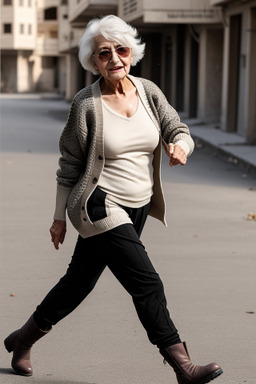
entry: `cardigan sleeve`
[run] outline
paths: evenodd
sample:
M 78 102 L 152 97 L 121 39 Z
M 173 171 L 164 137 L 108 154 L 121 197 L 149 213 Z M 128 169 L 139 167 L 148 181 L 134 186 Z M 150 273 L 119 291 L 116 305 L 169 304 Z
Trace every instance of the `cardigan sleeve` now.
M 85 166 L 85 154 L 84 149 L 81 144 L 81 137 L 83 137 L 83 141 L 85 141 L 87 136 L 86 127 L 86 122 L 84 116 L 86 111 L 81 111 L 82 107 L 74 101 L 71 106 L 68 119 L 65 127 L 61 135 L 59 145 L 61 156 L 59 159 L 59 168 L 57 171 L 57 184 L 66 187 L 71 188 L 75 185 L 81 174 L 81 173 Z M 82 135 L 80 131 L 84 131 Z
M 87 111 L 83 110 L 84 105 L 81 101 L 81 91 L 75 97 L 71 105 L 67 122 L 60 138 L 59 145 L 61 156 L 59 159 L 59 168 L 56 173 L 57 175 L 57 183 L 56 202 L 54 215 L 54 219 L 59 220 L 66 220 L 66 209 L 69 196 L 74 186 L 79 179 L 85 167 L 86 161 L 85 153 L 87 133 L 85 116 Z
M 176 110 L 171 106 L 163 93 L 158 86 L 149 80 L 144 81 L 144 85 L 146 85 L 147 91 L 147 96 L 151 106 L 153 112 L 158 121 L 161 130 L 161 134 L 163 139 L 167 144 L 171 143 L 175 144 L 179 144 L 184 150 L 187 156 L 191 155 L 194 149 L 194 142 L 190 134 L 188 126 L 180 121 L 180 118 Z
M 184 150 L 187 156 L 191 155 L 194 149 L 194 142 L 190 134 L 188 126 L 180 121 L 180 117 L 176 111 L 166 100 L 166 107 L 165 112 L 162 117 L 161 124 L 161 129 L 163 138 L 167 144 L 168 143 L 179 144 Z

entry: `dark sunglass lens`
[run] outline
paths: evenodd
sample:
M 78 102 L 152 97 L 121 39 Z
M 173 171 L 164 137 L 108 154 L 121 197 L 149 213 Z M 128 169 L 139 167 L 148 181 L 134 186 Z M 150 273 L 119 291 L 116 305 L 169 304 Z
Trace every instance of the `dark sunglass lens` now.
M 126 57 L 128 56 L 130 52 L 130 48 L 126 47 L 120 47 L 116 50 L 117 52 L 117 54 L 121 56 Z
M 110 59 L 111 53 L 110 51 L 106 50 L 102 51 L 99 53 L 99 58 L 104 61 L 106 61 Z

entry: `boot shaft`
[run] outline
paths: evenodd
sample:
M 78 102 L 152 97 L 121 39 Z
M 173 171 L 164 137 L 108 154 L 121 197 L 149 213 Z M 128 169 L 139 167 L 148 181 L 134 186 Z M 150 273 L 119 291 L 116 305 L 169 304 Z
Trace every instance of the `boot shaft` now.
M 38 340 L 45 335 L 51 330 L 42 331 L 36 324 L 32 315 L 28 320 L 23 326 L 23 327 L 11 333 L 4 341 L 5 346 L 8 352 L 13 352 L 12 365 L 15 372 L 21 375 L 28 376 L 32 376 L 32 369 L 30 361 L 30 354 L 32 345 Z

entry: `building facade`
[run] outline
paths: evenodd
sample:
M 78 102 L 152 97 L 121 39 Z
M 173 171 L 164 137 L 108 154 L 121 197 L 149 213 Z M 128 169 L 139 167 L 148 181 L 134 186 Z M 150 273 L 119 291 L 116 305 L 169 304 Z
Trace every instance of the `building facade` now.
M 2 69 L 2 89 L 7 90 L 13 86 L 13 91 L 20 92 L 28 90 L 56 90 L 70 100 L 79 89 L 92 83 L 95 79 L 93 75 L 83 70 L 78 60 L 77 44 L 90 18 L 111 14 L 117 15 L 136 27 L 146 43 L 146 55 L 136 67 L 132 67 L 132 74 L 150 79 L 159 85 L 172 105 L 186 118 L 195 118 L 203 123 L 212 123 L 227 132 L 236 132 L 244 138 L 246 142 L 252 144 L 256 142 L 256 0 L 157 0 L 81 0 L 39 0 L 35 5 L 35 0 L 1 0 L 3 4 L 2 31 L 3 62 Z M 22 22 L 22 12 L 17 12 L 18 3 L 22 3 L 31 8 L 31 22 L 28 11 Z M 8 77 L 8 61 L 17 72 L 16 80 Z M 22 27 L 24 32 L 30 30 L 31 35 L 22 46 Z M 14 26 L 11 35 L 8 31 L 12 22 Z M 28 63 L 25 70 L 26 59 Z
M 21 92 L 26 91 L 32 87 L 33 81 L 31 74 L 31 63 L 30 59 L 36 44 L 36 11 L 35 2 L 26 0 L 26 4 L 22 1 L 17 1 L 14 3 L 10 0 L 2 0 L 1 35 L 1 90 L 9 92 Z
M 218 0 L 211 0 L 211 5 L 221 7 L 223 23 L 223 65 L 222 70 L 223 74 L 222 79 L 221 111 L 220 116 L 221 129 L 230 132 L 236 132 L 243 137 L 248 144 L 256 144 L 256 42 L 256 1 Z
M 60 55 L 58 49 L 58 14 L 59 0 L 1 0 L 1 9 L 2 13 L 1 26 L 1 92 L 8 92 L 50 91 L 57 91 L 61 82 L 59 78 L 59 61 Z

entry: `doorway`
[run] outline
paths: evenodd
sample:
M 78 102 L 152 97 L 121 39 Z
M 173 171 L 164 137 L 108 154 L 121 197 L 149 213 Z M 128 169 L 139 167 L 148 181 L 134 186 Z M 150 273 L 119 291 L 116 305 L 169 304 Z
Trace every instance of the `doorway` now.
M 230 26 L 229 49 L 229 63 L 228 74 L 229 72 L 228 81 L 228 90 L 227 113 L 227 132 L 236 132 L 237 130 L 238 113 L 239 107 L 239 102 L 238 104 L 239 96 L 240 70 L 240 63 L 241 41 L 241 35 L 242 17 L 239 13 L 239 15 L 230 16 Z
M 185 74 L 184 74 L 185 52 L 185 25 L 181 24 L 177 26 L 177 38 L 176 43 L 177 47 L 176 66 L 176 97 L 175 108 L 180 112 L 184 110 L 184 84 L 185 78 L 184 80 Z
M 172 44 L 171 37 L 168 37 L 165 46 L 165 91 L 165 95 L 170 104 L 173 102 L 171 102 L 172 96 L 172 86 L 171 82 L 172 78 L 172 56 L 173 58 L 172 49 Z
M 256 144 L 256 110 L 255 106 L 256 98 L 256 70 L 255 72 L 256 64 L 256 7 L 251 8 L 251 26 L 250 31 L 251 35 L 250 48 L 250 62 L 249 77 L 250 81 L 249 88 L 249 93 L 248 114 L 248 124 L 246 137 L 248 144 Z
M 196 38 L 191 37 L 190 54 L 190 80 L 189 101 L 189 118 L 193 118 L 197 117 L 198 95 L 198 73 L 199 59 L 198 61 L 199 55 L 199 45 L 198 40 L 194 39 Z

